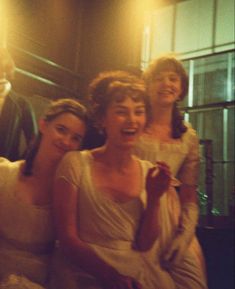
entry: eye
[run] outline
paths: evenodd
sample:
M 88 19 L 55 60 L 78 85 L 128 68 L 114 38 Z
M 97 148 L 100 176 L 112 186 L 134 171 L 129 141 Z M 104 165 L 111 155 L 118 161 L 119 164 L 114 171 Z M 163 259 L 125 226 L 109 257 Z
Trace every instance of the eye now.
M 180 81 L 180 77 L 179 76 L 174 74 L 175 75 L 170 75 L 169 78 L 170 81 L 175 82 Z
M 170 77 L 169 79 L 171 80 L 169 81 L 176 82 L 179 80 L 177 77 Z
M 115 113 L 118 115 L 125 115 L 126 113 L 126 111 L 122 109 L 118 109 L 118 111 L 117 109 Z
M 60 125 L 56 126 L 57 133 L 58 132 L 62 134 L 65 134 L 67 131 L 67 129 L 63 126 Z
M 158 82 L 162 81 L 163 77 L 159 75 L 158 74 L 155 78 L 155 81 L 160 81 Z
M 135 112 L 136 115 L 141 115 L 146 114 L 146 112 L 145 108 L 140 108 L 142 109 L 137 109 Z

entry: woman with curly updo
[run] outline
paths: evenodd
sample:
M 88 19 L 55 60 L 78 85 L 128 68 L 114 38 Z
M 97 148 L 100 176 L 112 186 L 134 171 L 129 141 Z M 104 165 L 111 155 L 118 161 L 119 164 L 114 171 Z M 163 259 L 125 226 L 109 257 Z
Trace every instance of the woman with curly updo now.
M 60 243 L 55 262 L 56 282 L 55 288 L 60 289 L 173 289 L 205 289 L 200 272 L 191 272 L 187 275 L 181 267 L 176 278 L 172 278 L 171 272 L 162 267 L 160 260 L 162 245 L 167 238 L 166 222 L 170 220 L 165 207 L 168 190 L 172 190 L 172 179 L 168 166 L 161 161 L 154 165 L 147 161 L 140 160 L 132 153 L 138 139 L 142 134 L 149 120 L 149 104 L 144 82 L 138 78 L 126 72 L 114 71 L 102 73 L 90 83 L 90 97 L 93 116 L 97 125 L 106 135 L 105 145 L 95 149 L 68 153 L 61 162 L 57 170 L 54 193 L 55 220 Z M 185 276 L 185 283 L 178 283 L 177 278 L 180 274 Z

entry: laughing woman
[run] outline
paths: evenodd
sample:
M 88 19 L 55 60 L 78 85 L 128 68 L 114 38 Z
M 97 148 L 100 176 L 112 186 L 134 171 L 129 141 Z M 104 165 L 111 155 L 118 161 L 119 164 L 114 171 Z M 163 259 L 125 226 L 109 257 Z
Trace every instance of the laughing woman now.
M 90 85 L 90 94 L 94 116 L 98 126 L 106 133 L 106 141 L 103 146 L 89 151 L 75 152 L 68 153 L 61 162 L 56 173 L 54 193 L 54 202 L 56 225 L 60 242 L 55 267 L 57 283 L 54 288 L 73 289 L 165 289 L 183 288 L 206 289 L 199 271 L 184 275 L 186 280 L 185 284 L 180 286 L 170 273 L 161 267 L 160 261 L 162 236 L 166 234 L 165 225 L 169 220 L 164 208 L 166 193 L 170 186 L 171 178 L 168 167 L 163 163 L 158 163 L 158 172 L 150 162 L 140 160 L 131 153 L 137 140 L 146 126 L 149 107 L 144 84 L 141 80 L 124 72 L 115 71 L 100 74 Z M 184 270 L 179 270 L 178 274 L 185 274 Z M 190 260 L 190 266 L 193 266 L 193 260 Z M 150 248 L 144 252 L 150 244 Z

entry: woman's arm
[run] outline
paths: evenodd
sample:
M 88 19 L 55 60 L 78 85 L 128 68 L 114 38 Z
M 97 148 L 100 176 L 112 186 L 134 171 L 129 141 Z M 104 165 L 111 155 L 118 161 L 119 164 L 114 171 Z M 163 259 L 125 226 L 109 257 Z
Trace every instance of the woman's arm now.
M 188 153 L 182 165 L 178 174 L 179 180 L 181 181 L 181 185 L 179 188 L 179 195 L 181 206 L 181 215 L 179 221 L 179 228 L 182 232 L 182 228 L 184 231 L 187 226 L 190 232 L 191 230 L 191 237 L 188 233 L 188 244 L 190 244 L 194 234 L 198 219 L 199 210 L 198 205 L 198 200 L 197 189 L 198 183 L 200 162 L 199 149 L 199 140 L 197 135 L 195 131 L 191 128 L 189 128 L 188 137 L 189 138 L 188 145 Z
M 194 236 L 198 220 L 199 211 L 198 204 L 197 188 L 199 169 L 200 158 L 199 157 L 199 143 L 198 138 L 194 130 L 190 128 L 190 130 L 188 133 L 189 140 L 188 145 L 188 154 L 185 159 L 183 163 L 177 176 L 181 182 L 181 186 L 179 188 L 179 195 L 181 207 L 181 212 L 180 212 L 178 228 L 176 231 L 173 239 L 163 256 L 163 262 L 166 267 L 174 266 L 181 262 Z
M 190 128 L 188 128 L 187 137 L 186 141 L 188 148 L 188 152 L 186 157 L 176 177 L 180 180 L 181 184 L 181 185 L 179 189 L 179 195 L 181 204 L 190 203 L 194 202 L 192 203 L 198 204 L 197 188 L 198 184 L 199 174 L 200 161 L 199 150 L 199 140 L 197 135 L 194 129 Z

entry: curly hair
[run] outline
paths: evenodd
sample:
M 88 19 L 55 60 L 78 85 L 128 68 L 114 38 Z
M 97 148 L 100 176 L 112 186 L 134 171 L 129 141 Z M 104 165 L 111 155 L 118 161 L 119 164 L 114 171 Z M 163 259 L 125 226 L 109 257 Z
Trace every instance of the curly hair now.
M 87 125 L 88 121 L 88 117 L 87 110 L 84 106 L 77 101 L 72 99 L 66 98 L 62 99 L 61 99 L 53 101 L 51 103 L 46 110 L 43 116 L 42 117 L 46 122 L 50 122 L 52 121 L 61 115 L 65 113 L 70 113 L 76 116 L 77 117 Z M 24 176 L 28 176 L 32 175 L 33 163 L 36 155 L 40 146 L 41 140 L 43 135 L 39 132 L 37 136 L 32 143 L 26 153 L 24 170 L 23 171 Z
M 108 71 L 100 73 L 89 85 L 89 99 L 90 101 L 92 118 L 97 126 L 100 127 L 100 121 L 102 117 L 106 112 L 107 108 L 111 101 L 115 100 L 120 101 L 124 100 L 127 96 L 132 98 L 135 101 L 143 101 L 146 109 L 147 121 L 150 117 L 150 105 L 149 100 L 147 95 L 144 81 L 140 78 L 132 74 L 125 71 L 118 70 L 116 71 Z
M 151 63 L 148 68 L 143 72 L 143 78 L 147 86 L 154 81 L 156 77 L 160 72 L 168 70 L 173 71 L 179 75 L 181 80 L 182 88 L 182 92 L 179 98 L 182 101 L 188 93 L 188 88 L 189 82 L 187 73 L 181 62 L 172 54 L 168 54 L 158 58 Z M 176 139 L 181 137 L 184 132 L 186 132 L 187 128 L 184 123 L 182 115 L 178 106 L 178 102 L 175 102 L 172 112 L 172 137 Z

